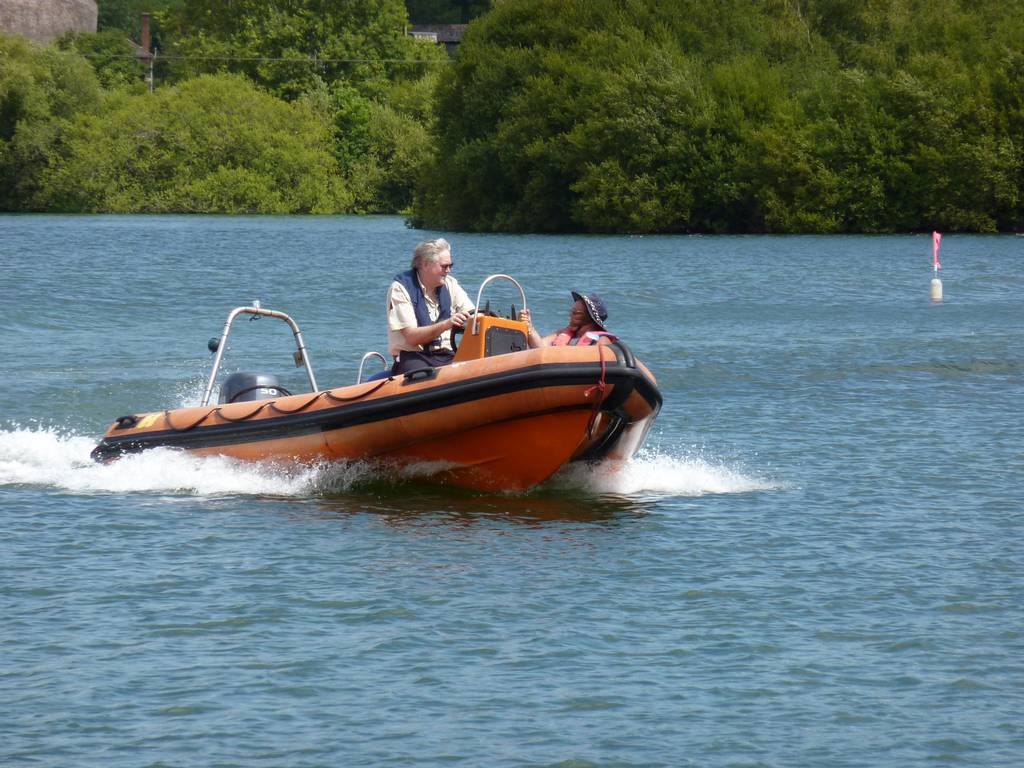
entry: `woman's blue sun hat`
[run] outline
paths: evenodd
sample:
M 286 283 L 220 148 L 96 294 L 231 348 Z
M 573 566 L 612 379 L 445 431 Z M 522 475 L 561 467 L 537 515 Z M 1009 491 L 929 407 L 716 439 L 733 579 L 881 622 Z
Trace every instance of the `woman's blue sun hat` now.
M 608 312 L 602 299 L 595 293 L 583 294 L 573 291 L 571 293 L 574 300 L 583 301 L 589 315 L 594 324 L 603 330 L 607 330 L 604 323 L 608 316 Z

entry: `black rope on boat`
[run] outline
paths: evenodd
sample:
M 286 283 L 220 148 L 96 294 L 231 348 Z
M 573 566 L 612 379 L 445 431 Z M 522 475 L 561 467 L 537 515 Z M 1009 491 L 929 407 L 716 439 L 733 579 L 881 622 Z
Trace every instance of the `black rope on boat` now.
M 198 419 L 190 425 L 186 427 L 178 427 L 173 424 L 170 415 L 171 411 L 165 410 L 164 414 L 166 423 L 170 429 L 176 432 L 185 432 L 193 429 L 204 421 L 213 413 L 215 409 L 211 409 L 205 413 Z
M 225 415 L 222 408 L 215 408 L 214 410 L 220 418 L 226 421 L 234 423 L 242 422 L 251 418 L 267 407 L 268 404 L 272 405 L 273 404 L 264 402 L 253 411 L 240 417 L 235 418 Z
M 179 427 L 173 424 L 169 410 L 164 411 L 165 422 L 171 430 L 177 432 L 184 432 L 189 431 L 200 425 L 215 413 L 223 420 L 233 423 L 245 421 L 259 414 L 263 409 L 268 407 L 282 414 L 293 414 L 306 410 L 320 398 L 324 396 L 335 402 L 352 402 L 363 398 L 375 392 L 390 381 L 390 378 L 385 378 L 368 390 L 352 397 L 340 397 L 329 391 L 325 391 L 317 393 L 305 403 L 294 409 L 284 409 L 277 405 L 275 401 L 265 402 L 249 413 L 239 417 L 231 417 L 224 414 L 222 408 L 218 407 L 209 410 L 191 424 L 185 427 Z
M 335 395 L 330 391 L 326 391 L 322 393 L 335 402 L 350 402 L 361 399 L 369 395 L 374 393 L 390 381 L 390 378 L 381 379 L 380 382 L 370 389 L 358 395 L 351 397 L 340 397 Z
M 272 409 L 283 414 L 291 414 L 298 413 L 305 410 L 318 400 L 324 393 L 316 393 L 312 398 L 302 405 L 294 409 L 286 409 L 282 408 L 276 404 L 276 401 L 271 401 L 269 404 Z

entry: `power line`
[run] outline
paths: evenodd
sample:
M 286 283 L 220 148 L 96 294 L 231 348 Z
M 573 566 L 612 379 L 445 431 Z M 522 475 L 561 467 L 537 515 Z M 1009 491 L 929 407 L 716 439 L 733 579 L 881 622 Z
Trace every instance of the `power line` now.
M 361 64 L 384 63 L 407 64 L 448 64 L 451 60 L 428 60 L 375 58 L 336 58 L 304 57 L 256 57 L 167 55 L 155 53 L 151 57 L 133 54 L 80 53 L 85 58 L 106 58 L 147 59 L 171 61 L 239 62 L 261 63 L 272 62 L 311 64 Z

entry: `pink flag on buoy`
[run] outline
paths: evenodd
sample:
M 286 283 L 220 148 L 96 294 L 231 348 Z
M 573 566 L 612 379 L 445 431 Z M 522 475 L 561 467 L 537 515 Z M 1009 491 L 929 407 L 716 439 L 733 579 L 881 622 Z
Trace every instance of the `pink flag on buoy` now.
M 933 231 L 933 260 L 934 268 L 936 271 L 941 269 L 941 264 L 939 258 L 939 252 L 942 235 L 938 231 Z

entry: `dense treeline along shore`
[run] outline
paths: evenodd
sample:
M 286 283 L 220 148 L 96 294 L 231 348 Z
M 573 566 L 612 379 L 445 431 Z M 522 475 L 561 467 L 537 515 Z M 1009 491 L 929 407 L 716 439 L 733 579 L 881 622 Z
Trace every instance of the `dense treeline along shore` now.
M 415 225 L 458 230 L 532 232 L 878 232 L 929 230 L 988 232 L 1024 230 L 1024 0 L 671 0 L 485 1 L 317 0 L 271 3 L 254 0 L 112 0 L 100 3 L 100 32 L 67 36 L 47 47 L 0 35 L 0 210 L 76 212 L 313 213 L 404 213 Z M 411 21 L 470 22 L 456 54 L 406 34 Z M 152 9 L 155 60 L 137 59 L 138 17 Z

